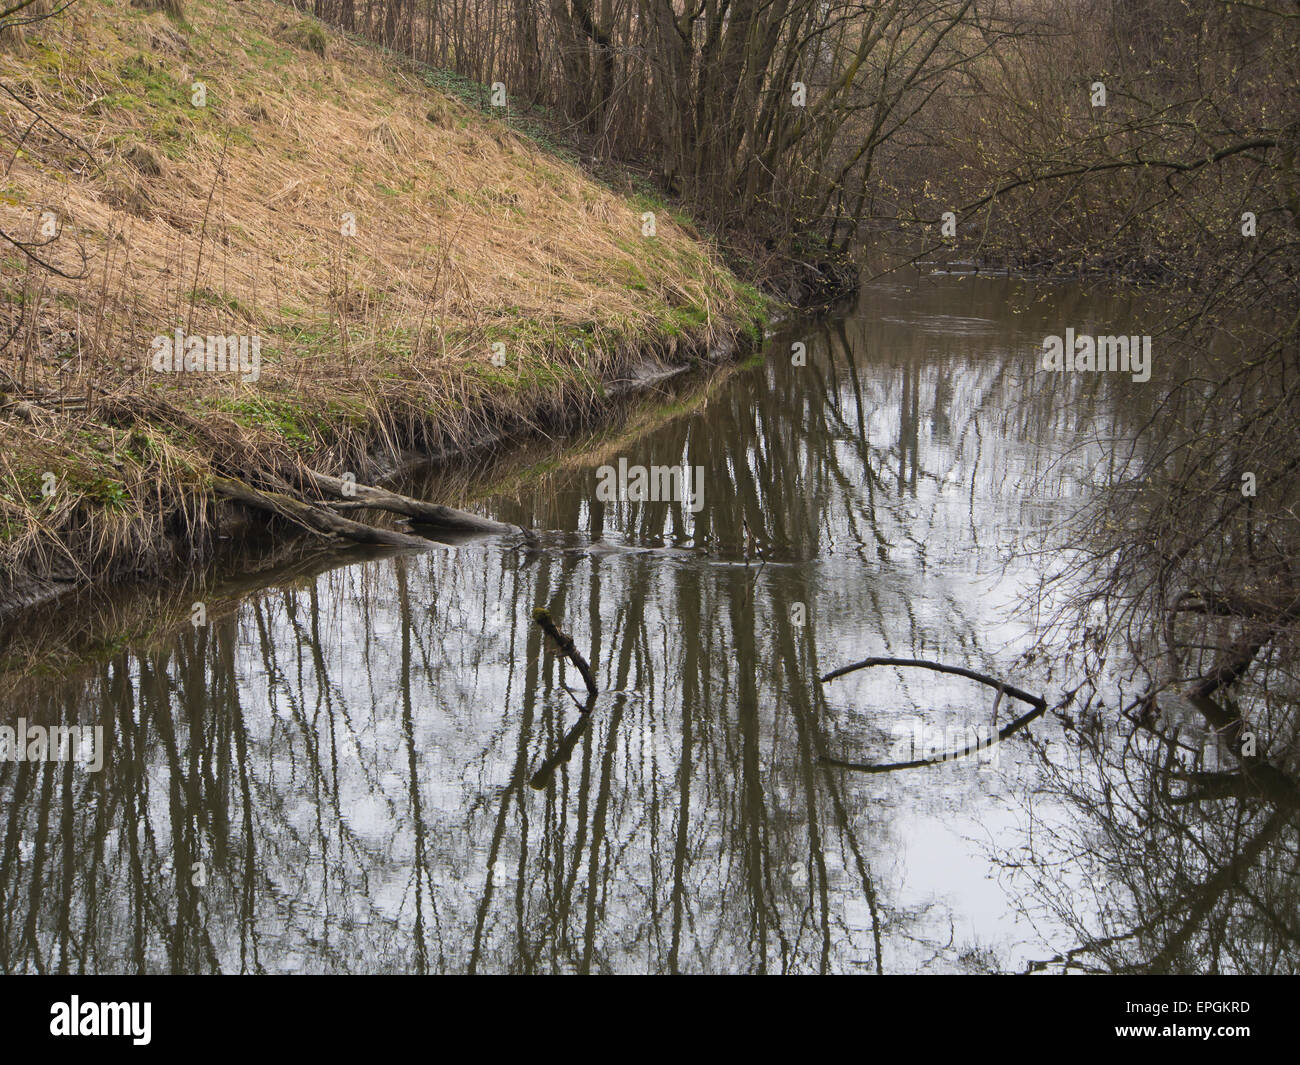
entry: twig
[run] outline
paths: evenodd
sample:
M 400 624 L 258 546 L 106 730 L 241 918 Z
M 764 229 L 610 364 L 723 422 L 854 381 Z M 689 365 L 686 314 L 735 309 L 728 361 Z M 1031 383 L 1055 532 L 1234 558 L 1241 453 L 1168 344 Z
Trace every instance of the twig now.
M 592 702 L 598 694 L 598 689 L 589 665 L 577 648 L 572 639 L 558 629 L 547 610 L 543 608 L 538 608 L 533 611 L 533 618 L 546 634 L 552 638 L 561 651 L 575 666 L 583 678 L 590 696 L 582 713 L 590 713 Z
M 1047 707 L 1046 700 L 990 676 L 965 668 L 923 660 L 882 657 L 873 657 L 835 670 L 821 677 L 820 682 L 824 683 L 859 669 L 885 665 L 914 667 L 966 677 L 996 689 L 998 693 L 994 705 L 995 713 L 1004 693 L 1029 704 L 1033 709 L 1013 721 L 998 732 L 996 739 L 922 759 L 892 763 L 855 763 L 823 756 L 821 760 L 823 764 L 864 772 L 875 773 L 930 766 L 971 754 L 1001 742 L 1043 714 Z

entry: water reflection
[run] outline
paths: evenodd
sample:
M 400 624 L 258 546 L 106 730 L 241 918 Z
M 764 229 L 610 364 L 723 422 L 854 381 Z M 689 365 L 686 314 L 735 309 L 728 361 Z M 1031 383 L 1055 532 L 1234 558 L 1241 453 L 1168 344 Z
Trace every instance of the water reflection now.
M 915 730 L 1007 723 L 1023 710 L 960 678 L 873 669 L 823 689 L 818 675 L 869 654 L 938 659 L 1046 691 L 1050 678 L 1016 658 L 1035 636 L 1034 619 L 1010 610 L 1044 563 L 1023 550 L 1052 526 L 1144 413 L 1126 389 L 1101 377 L 1050 378 L 1034 371 L 1041 338 L 1060 323 L 1125 311 L 1073 290 L 954 280 L 872 288 L 857 313 L 775 337 L 759 363 L 685 390 L 666 415 L 549 458 L 550 469 L 481 502 L 495 518 L 543 531 L 537 544 L 500 538 L 441 545 L 428 554 L 305 561 L 248 587 L 186 589 L 148 610 L 165 632 L 98 647 L 98 662 L 62 676 L 29 668 L 6 688 L 0 719 L 103 723 L 110 753 L 101 774 L 53 763 L 0 765 L 0 969 L 7 971 L 868 971 L 1020 968 L 1073 946 L 1077 923 L 1001 875 L 1023 855 L 1031 820 L 1065 823 L 1085 767 L 1060 780 L 1077 739 L 1047 717 L 988 759 L 967 759 L 907 773 L 860 776 L 826 760 L 876 761 Z M 706 505 L 598 501 L 594 468 L 622 456 L 635 463 L 703 465 Z M 583 682 L 530 618 L 548 608 L 593 665 L 601 695 L 546 789 L 527 786 L 580 720 L 572 694 Z M 1058 849 L 1035 839 L 1034 861 L 1084 868 L 1064 836 Z M 224 604 L 201 629 L 184 624 L 194 598 Z M 1124 877 L 1102 859 L 1100 891 Z M 791 363 L 793 342 L 807 344 L 807 365 Z

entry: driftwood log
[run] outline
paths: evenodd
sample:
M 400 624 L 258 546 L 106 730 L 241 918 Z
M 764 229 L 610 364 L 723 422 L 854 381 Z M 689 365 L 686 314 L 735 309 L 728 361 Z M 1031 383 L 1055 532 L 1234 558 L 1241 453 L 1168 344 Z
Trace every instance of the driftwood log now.
M 527 532 L 516 526 L 495 521 L 439 504 L 430 503 L 376 487 L 351 482 L 306 468 L 302 474 L 305 481 L 316 490 L 339 498 L 344 502 L 332 504 L 336 509 L 353 508 L 375 508 L 402 515 L 418 522 L 450 531 L 505 534 Z
M 334 513 L 324 507 L 316 506 L 282 492 L 259 490 L 235 478 L 215 477 L 212 482 L 213 492 L 222 497 L 279 516 L 318 534 L 342 537 L 359 543 L 427 549 L 431 543 L 422 538 L 357 522 Z

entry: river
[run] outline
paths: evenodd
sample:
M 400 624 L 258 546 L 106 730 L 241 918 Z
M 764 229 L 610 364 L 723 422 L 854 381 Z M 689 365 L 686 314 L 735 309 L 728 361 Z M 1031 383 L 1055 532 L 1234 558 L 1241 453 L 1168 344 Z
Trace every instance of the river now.
M 29 627 L 77 654 L 42 651 L 4 683 L 0 720 L 103 726 L 104 767 L 23 761 L 0 764 L 0 970 L 108 972 L 747 971 L 875 972 L 1020 971 L 1075 945 L 1068 915 L 1019 874 L 1057 863 L 1059 885 L 1085 881 L 1098 909 L 1108 884 L 1066 839 L 1078 815 L 1057 787 L 1080 741 L 1052 712 L 995 746 L 927 767 L 872 773 L 832 764 L 903 761 L 1005 725 L 1027 708 L 967 679 L 915 668 L 873 667 L 823 685 L 818 675 L 872 655 L 965 665 L 1053 700 L 1063 681 L 1028 652 L 1045 633 L 1026 599 L 1053 565 L 1052 530 L 1085 498 L 1113 440 L 1131 436 L 1141 412 L 1125 377 L 1052 375 L 1039 368 L 1044 335 L 1132 316 L 1127 302 L 1077 287 L 1003 279 L 920 276 L 869 285 L 853 310 L 817 322 L 788 321 L 747 364 L 673 384 L 670 394 L 636 402 L 619 424 L 586 438 L 541 444 L 454 481 L 436 479 L 409 489 L 538 531 L 536 539 L 472 537 L 422 553 L 333 553 L 241 579 L 229 563 L 182 590 L 65 602 Z M 688 467 L 702 489 L 698 500 L 609 499 L 596 485 L 619 465 Z M 583 681 L 531 619 L 543 606 L 591 662 L 600 694 L 549 781 L 529 782 L 582 719 Z M 204 624 L 140 625 L 189 608 L 203 602 Z

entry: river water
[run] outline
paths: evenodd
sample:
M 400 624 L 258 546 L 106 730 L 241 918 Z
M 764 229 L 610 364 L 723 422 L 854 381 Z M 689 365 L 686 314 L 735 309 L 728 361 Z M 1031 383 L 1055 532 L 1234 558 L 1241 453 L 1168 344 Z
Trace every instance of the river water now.
M 0 765 L 0 967 L 5 971 L 802 971 L 875 972 L 1020 970 L 1075 945 L 1068 919 L 1018 874 L 1030 860 L 1103 899 L 1107 886 L 1060 834 L 1076 815 L 1049 781 L 1071 763 L 1073 735 L 1050 713 L 996 747 L 928 767 L 873 774 L 832 764 L 904 761 L 1003 726 L 1028 708 L 970 680 L 915 668 L 873 667 L 822 685 L 819 674 L 872 655 L 964 665 L 1054 699 L 1061 680 L 1022 656 L 1042 633 L 1024 599 L 1056 558 L 1036 548 L 1083 498 L 1113 439 L 1130 435 L 1136 418 L 1124 379 L 1054 376 L 1038 369 L 1043 335 L 1126 317 L 1126 304 L 1076 288 L 1006 280 L 916 277 L 868 287 L 855 310 L 820 322 L 788 322 L 751 363 L 683 383 L 596 436 L 534 448 L 466 483 L 433 482 L 418 489 L 538 531 L 537 539 L 471 538 L 420 553 L 316 556 L 249 579 L 215 571 L 185 590 L 63 604 L 30 630 L 63 635 L 4 683 L 0 720 L 103 726 L 104 768 L 23 761 Z M 698 466 L 701 500 L 603 499 L 600 467 Z M 544 606 L 592 664 L 599 692 L 578 734 L 584 683 L 531 619 Z M 206 625 L 187 624 L 191 601 L 205 603 Z M 529 781 L 564 749 L 549 781 Z

